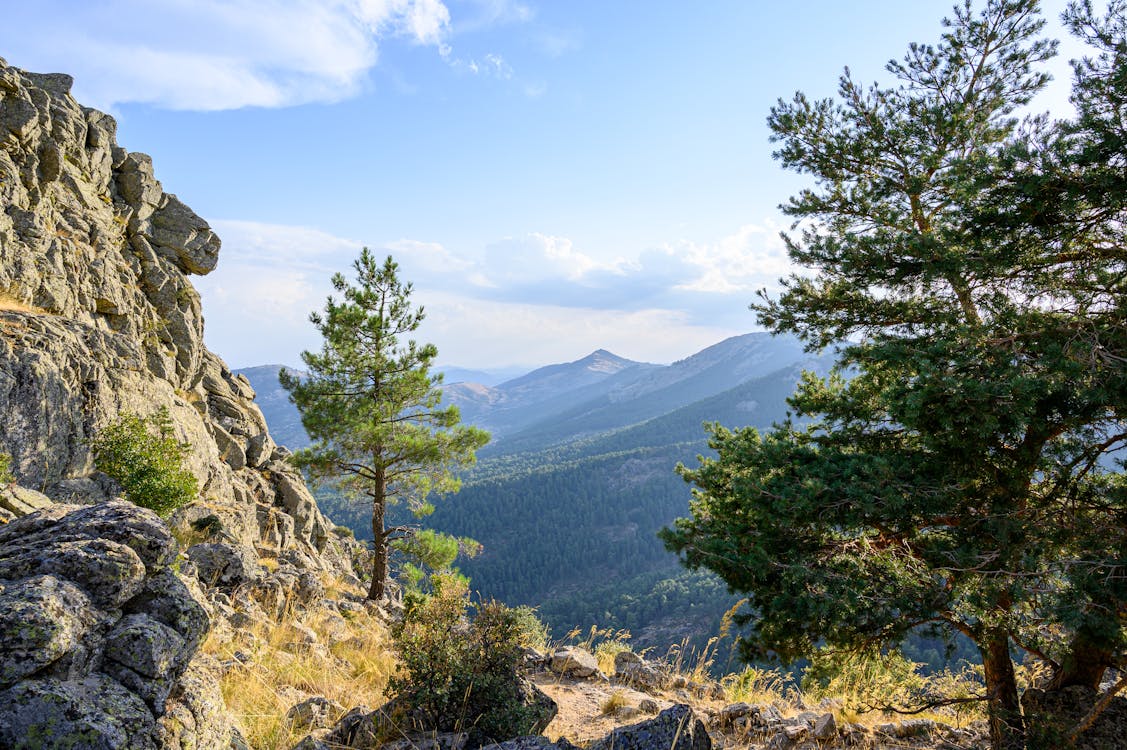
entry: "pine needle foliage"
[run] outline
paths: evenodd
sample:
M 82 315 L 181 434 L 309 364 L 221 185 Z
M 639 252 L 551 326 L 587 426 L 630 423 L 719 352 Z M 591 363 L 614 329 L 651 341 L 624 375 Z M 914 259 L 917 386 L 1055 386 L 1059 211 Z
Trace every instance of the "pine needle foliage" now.
M 1037 0 L 988 0 L 980 13 L 960 3 L 937 45 L 912 44 L 903 60 L 887 64 L 895 85 L 863 87 L 845 71 L 835 99 L 814 102 L 801 93 L 773 108 L 769 119 L 780 162 L 815 182 L 783 206 L 801 232 L 785 238 L 792 261 L 810 270 L 785 280 L 782 293 L 752 306 L 765 326 L 801 336 L 812 350 L 842 342 L 841 371 L 825 379 L 806 374 L 789 403 L 806 425 L 789 420 L 764 433 L 710 426 L 714 456 L 680 472 L 695 487 L 691 513 L 663 535 L 690 567 L 708 567 L 748 598 L 743 639 L 745 654 L 796 660 L 823 645 L 848 650 L 893 646 L 915 628 L 967 635 L 981 650 L 993 747 L 1022 748 L 1025 730 L 1011 650 L 1020 647 L 1053 665 L 1059 684 L 1097 684 L 1106 666 L 1121 662 L 1127 642 L 1127 576 L 1122 575 L 1127 538 L 1127 491 L 1111 454 L 1127 442 L 1127 190 L 1123 176 L 1127 54 L 1123 3 L 1117 0 L 1101 20 L 1087 3 L 1073 3 L 1068 23 L 1102 53 L 1076 66 L 1074 93 L 1081 117 L 1064 122 L 1013 116 L 1049 79 L 1039 68 L 1056 46 L 1042 38 Z
M 429 372 L 437 352 L 436 346 L 403 339 L 417 330 L 424 319 L 424 309 L 411 304 L 412 285 L 399 280 L 399 267 L 389 255 L 381 265 L 366 247 L 354 263 L 355 281 L 351 282 L 341 273 L 331 279 L 339 298 L 329 297 L 323 312 L 309 316 L 324 340 L 320 352 L 303 351 L 302 360 L 309 375 L 302 377 L 283 369 L 279 380 L 301 413 L 302 422 L 314 445 L 295 454 L 294 461 L 316 479 L 329 479 L 349 495 L 365 498 L 371 504 L 374 551 L 370 599 L 383 598 L 388 576 L 388 558 L 391 542 L 414 533 L 409 527 L 385 527 L 386 506 L 404 501 L 419 518 L 433 512 L 432 497 L 457 491 L 461 484 L 454 471 L 473 462 L 476 451 L 490 439 L 487 432 L 461 424 L 457 406 L 441 406 L 442 375 Z

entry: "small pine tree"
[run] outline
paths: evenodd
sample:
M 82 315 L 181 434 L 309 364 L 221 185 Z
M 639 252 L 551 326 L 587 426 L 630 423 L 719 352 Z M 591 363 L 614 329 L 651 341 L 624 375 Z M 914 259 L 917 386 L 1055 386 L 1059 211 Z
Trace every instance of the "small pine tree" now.
M 385 595 L 390 543 L 411 533 L 409 529 L 385 526 L 386 506 L 404 500 L 418 517 L 432 513 L 429 496 L 456 491 L 461 485 L 453 470 L 473 462 L 475 452 L 489 440 L 488 432 L 460 424 L 458 408 L 440 405 L 442 375 L 429 373 L 438 349 L 433 345 L 399 340 L 417 330 L 425 316 L 422 308 L 411 306 L 412 284 L 399 281 L 398 266 L 389 255 L 381 265 L 366 247 L 353 265 L 356 275 L 355 286 L 338 273 L 332 279 L 333 287 L 344 299 L 328 298 L 324 312 L 310 315 L 324 340 L 321 351 L 301 354 L 309 376 L 302 377 L 282 369 L 279 380 L 301 413 L 303 425 L 315 444 L 293 456 L 296 463 L 308 471 L 313 479 L 328 478 L 350 494 L 367 497 L 372 506 L 373 572 L 369 598 L 377 601 Z

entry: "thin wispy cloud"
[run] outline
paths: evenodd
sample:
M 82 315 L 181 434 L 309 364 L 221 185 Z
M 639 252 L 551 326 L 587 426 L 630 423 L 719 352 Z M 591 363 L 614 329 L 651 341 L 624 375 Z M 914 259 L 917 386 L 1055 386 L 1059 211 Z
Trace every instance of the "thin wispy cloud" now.
M 370 247 L 377 255 L 392 254 L 428 311 L 427 331 L 420 334 L 438 344 L 446 361 L 480 361 L 488 348 L 490 361 L 513 363 L 514 351 L 524 357 L 518 365 L 548 362 L 563 341 L 571 341 L 577 357 L 604 346 L 634 358 L 669 361 L 722 338 L 754 328 L 754 319 L 746 308 L 756 288 L 770 285 L 787 270 L 785 255 L 770 224 L 746 225 L 714 242 L 678 241 L 644 251 L 636 257 L 601 260 L 581 250 L 568 238 L 539 233 L 501 239 L 478 251 L 455 250 L 431 241 L 402 239 Z M 305 323 L 309 312 L 321 308 L 331 289 L 329 278 L 336 272 L 348 273 L 362 243 L 314 229 L 243 221 L 215 221 L 214 226 L 224 240 L 218 271 L 195 282 L 205 298 L 209 324 L 209 342 L 222 354 L 244 365 L 267 361 L 250 355 L 289 346 L 296 352 L 318 346 L 315 331 Z M 254 341 L 248 343 L 244 325 L 254 324 Z
M 46 0 L 5 9 L 5 21 L 0 30 L 0 48 L 12 63 L 36 71 L 61 70 L 76 75 L 75 94 L 83 103 L 110 111 L 125 103 L 143 103 L 171 109 L 211 111 L 249 107 L 283 107 L 315 102 L 332 102 L 355 96 L 365 87 L 370 71 L 378 64 L 380 46 L 393 40 L 434 48 L 447 61 L 458 60 L 450 41 L 453 33 L 450 11 L 442 0 L 176 0 L 167 3 L 144 0 L 95 0 L 81 5 L 61 0 Z M 480 71 L 503 77 L 511 74 L 511 68 L 499 55 L 489 54 L 473 61 Z

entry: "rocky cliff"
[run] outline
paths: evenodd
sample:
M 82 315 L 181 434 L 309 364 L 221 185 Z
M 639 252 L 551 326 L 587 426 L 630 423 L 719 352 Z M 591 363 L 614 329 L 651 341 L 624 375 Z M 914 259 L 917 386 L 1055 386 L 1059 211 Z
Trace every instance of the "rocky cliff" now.
M 116 490 L 94 469 L 89 442 L 97 431 L 124 410 L 145 416 L 163 407 L 171 414 L 178 438 L 190 446 L 189 464 L 202 489 L 200 501 L 173 519 L 183 527 L 214 516 L 209 526 L 231 543 L 290 557 L 302 567 L 344 570 L 348 563 L 299 475 L 287 466 L 271 438 L 246 378 L 234 375 L 204 344 L 200 299 L 188 276 L 209 273 L 216 265 L 221 242 L 206 223 L 155 178 L 151 158 L 117 146 L 113 118 L 78 104 L 69 93 L 71 77 L 59 74 L 32 74 L 0 62 L 0 415 L 0 450 L 13 456 L 12 471 L 19 484 L 40 490 L 55 501 L 87 503 L 106 499 Z
M 356 543 L 335 534 L 305 485 L 270 436 L 251 387 L 204 346 L 200 299 L 188 277 L 214 270 L 221 243 L 205 221 L 160 185 L 149 157 L 117 146 L 113 118 L 78 104 L 70 94 L 70 76 L 26 73 L 0 61 L 0 457 L 0 709 L 0 747 L 206 748 L 245 747 L 219 692 L 216 665 L 197 650 L 209 631 L 220 633 L 310 607 L 324 599 L 323 582 L 351 580 Z M 150 512 L 116 499 L 121 488 L 95 468 L 90 446 L 95 434 L 125 412 L 144 417 L 166 409 L 177 439 L 188 446 L 187 465 L 198 480 L 200 496 L 165 522 Z

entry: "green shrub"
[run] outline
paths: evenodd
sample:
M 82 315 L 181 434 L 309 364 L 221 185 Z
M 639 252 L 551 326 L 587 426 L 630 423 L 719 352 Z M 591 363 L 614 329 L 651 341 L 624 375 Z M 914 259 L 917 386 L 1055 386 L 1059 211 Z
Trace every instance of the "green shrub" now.
M 548 651 L 550 643 L 550 629 L 544 622 L 540 620 L 534 608 L 522 605 L 511 609 L 512 615 L 516 625 L 517 635 L 520 645 L 542 652 Z
M 515 735 L 528 735 L 539 729 L 537 710 L 523 702 L 519 667 L 523 659 L 522 628 L 527 618 L 502 604 L 490 601 L 470 605 L 466 580 L 455 574 L 442 573 L 431 576 L 432 595 L 412 598 L 402 621 L 391 632 L 404 670 L 387 685 L 402 710 L 430 731 L 465 731 L 477 742 L 506 739 Z
M 15 481 L 11 471 L 12 458 L 10 454 L 0 452 L 0 485 L 9 484 Z
M 96 468 L 120 483 L 127 500 L 165 516 L 198 497 L 197 478 L 183 465 L 189 446 L 174 440 L 171 420 L 166 409 L 162 409 L 144 419 L 136 414 L 124 413 L 98 433 L 92 443 Z

